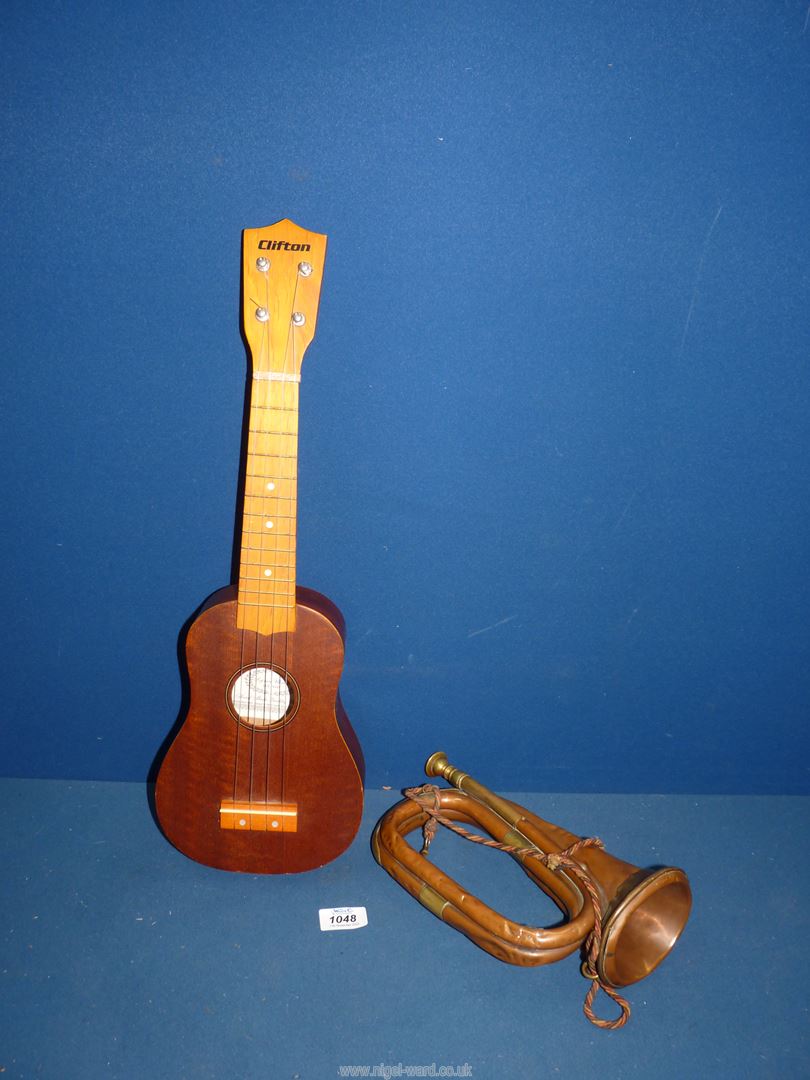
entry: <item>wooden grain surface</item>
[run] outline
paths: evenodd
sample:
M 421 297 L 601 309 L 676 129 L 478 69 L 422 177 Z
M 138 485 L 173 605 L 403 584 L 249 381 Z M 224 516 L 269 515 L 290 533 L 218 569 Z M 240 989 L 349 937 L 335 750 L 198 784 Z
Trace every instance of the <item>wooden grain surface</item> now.
M 191 694 L 188 714 L 159 767 L 155 794 L 158 819 L 167 838 L 190 858 L 210 866 L 253 873 L 286 873 L 307 870 L 330 862 L 349 845 L 359 826 L 363 800 L 363 761 L 357 740 L 339 700 L 338 685 L 344 654 L 340 615 L 329 601 L 310 590 L 299 590 L 295 633 L 267 636 L 236 628 L 236 588 L 232 585 L 216 594 L 190 627 L 185 648 Z M 226 689 L 235 672 L 256 660 L 289 670 L 300 690 L 300 705 L 292 720 L 272 730 L 259 730 L 236 721 L 226 702 Z M 297 805 L 297 832 L 240 831 L 221 828 L 219 811 L 223 800 L 263 801 Z

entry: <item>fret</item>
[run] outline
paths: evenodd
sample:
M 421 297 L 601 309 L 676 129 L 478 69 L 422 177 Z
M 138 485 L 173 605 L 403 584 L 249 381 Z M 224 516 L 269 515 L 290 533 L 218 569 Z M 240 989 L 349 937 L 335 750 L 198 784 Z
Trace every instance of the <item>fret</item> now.
M 267 517 L 265 521 L 265 515 L 246 512 L 243 516 L 242 536 L 262 536 L 271 543 L 264 546 L 269 550 L 276 550 L 278 545 L 273 542 L 273 537 L 287 537 L 295 535 L 296 518 Z M 273 523 L 269 526 L 267 522 Z
M 287 598 L 295 594 L 294 583 L 287 581 L 278 584 L 278 588 L 274 583 L 276 579 L 259 579 L 252 581 L 248 581 L 240 580 L 239 591 L 240 596 L 258 596 L 268 600 L 276 597 Z M 266 588 L 256 588 L 255 586 L 266 582 Z
M 296 517 L 269 516 L 246 511 L 243 515 L 243 535 L 262 535 L 270 539 L 274 536 L 287 536 L 294 534 Z M 247 519 L 254 519 L 263 523 L 258 527 L 252 524 Z
M 274 566 L 293 569 L 295 568 L 295 563 L 294 559 L 295 551 L 292 545 L 286 548 L 279 549 L 263 547 L 257 547 L 241 545 L 241 549 L 243 553 L 256 553 L 261 557 L 257 560 L 250 560 L 251 565 L 255 566 L 261 564 L 262 560 L 271 560 Z M 278 557 L 279 555 L 293 556 L 293 562 L 281 562 Z
M 253 577 L 245 575 L 240 575 L 240 587 L 244 584 L 254 584 L 267 583 L 269 587 L 274 582 L 286 586 L 290 585 L 295 586 L 295 579 L 291 578 L 276 578 L 268 579 L 261 576 Z M 294 588 L 286 591 L 295 592 Z M 256 590 L 245 590 L 251 592 Z
M 295 564 L 291 565 L 283 561 L 278 562 L 271 558 L 265 553 L 264 557 L 257 559 L 243 561 L 245 571 L 252 570 L 254 574 L 240 572 L 239 578 L 240 586 L 243 582 L 250 581 L 254 583 L 258 582 L 270 586 L 276 581 L 280 583 L 295 585 Z M 272 576 L 268 576 L 263 572 L 270 568 Z
M 272 519 L 274 523 L 273 529 L 265 526 L 259 527 L 252 527 L 244 521 L 245 517 L 263 517 L 260 515 L 243 515 L 242 537 L 262 537 L 270 542 L 256 546 L 245 540 L 245 547 L 267 551 L 289 550 L 291 546 L 288 542 L 282 546 L 273 541 L 273 537 L 291 538 L 295 536 L 295 519 L 288 519 L 279 523 L 279 519 Z
M 266 556 L 276 555 L 294 558 L 295 552 L 294 544 L 286 541 L 294 540 L 296 533 L 280 533 L 276 534 L 286 539 L 284 544 L 278 544 L 274 542 L 266 543 L 252 543 L 246 538 L 252 536 L 260 536 L 265 539 L 269 539 L 272 531 L 268 530 L 260 533 L 254 530 L 245 530 L 243 526 L 241 548 L 247 552 L 256 552 Z
M 297 515 L 284 515 L 279 514 L 271 516 L 273 521 L 284 520 L 296 520 Z M 242 517 L 261 517 L 270 516 L 263 513 L 259 514 L 252 511 L 246 511 Z M 256 498 L 256 496 L 249 496 L 250 499 Z
M 274 536 L 287 537 L 295 536 L 295 519 L 288 519 L 279 523 L 277 519 L 273 519 L 273 527 L 250 528 L 243 525 L 242 536 L 262 536 L 270 541 Z M 266 550 L 276 550 L 279 546 L 275 544 L 264 549 Z M 242 517 L 261 517 L 261 515 L 246 514 Z
M 269 586 L 272 586 L 272 581 L 278 579 L 268 579 L 268 585 L 268 589 L 264 590 L 248 589 L 240 589 L 240 594 L 247 596 L 259 596 L 267 598 L 272 598 L 276 596 L 286 596 L 294 594 L 295 589 L 279 589 L 275 590 Z
M 268 509 L 267 513 L 263 508 L 260 512 L 252 508 L 256 496 L 247 496 L 245 502 L 245 507 L 243 511 L 243 520 L 246 518 L 259 518 L 271 520 L 274 522 L 294 522 L 297 518 L 297 514 L 272 514 Z
M 271 495 L 287 502 L 294 502 L 297 497 L 297 477 L 287 477 L 269 476 L 256 472 L 248 472 L 245 478 L 245 494 L 249 497 L 256 498 Z M 272 488 L 267 488 L 270 483 L 274 484 Z
M 276 474 L 254 471 L 247 471 L 245 478 L 246 482 L 256 487 L 260 486 L 263 494 L 267 489 L 267 484 L 271 481 L 274 485 L 273 489 L 281 497 L 288 499 L 295 498 L 297 476 L 294 474 L 290 476 L 280 476 Z M 289 494 L 282 495 L 281 492 L 289 490 Z
M 297 476 L 295 473 L 283 476 L 265 472 L 248 472 L 245 477 L 246 481 L 254 481 L 261 486 L 263 491 L 268 490 L 267 485 L 270 481 L 275 485 L 273 489 L 280 495 L 282 491 L 289 490 L 292 494 L 283 496 L 287 498 L 294 497 L 296 489 Z
M 273 521 L 274 525 L 270 532 L 275 531 L 279 526 L 274 523 L 296 521 L 297 517 L 295 513 L 289 514 L 277 513 L 282 507 L 277 501 L 270 503 L 265 503 L 260 496 L 246 496 L 244 501 L 243 522 L 248 517 L 257 519 Z M 296 509 L 294 500 L 284 500 L 282 508 L 292 510 Z
M 294 567 L 278 566 L 264 562 L 252 564 L 250 569 L 262 571 L 254 576 L 246 574 L 239 574 L 239 585 L 240 591 L 248 586 L 254 587 L 258 585 L 264 586 L 271 591 L 278 585 L 278 591 L 286 590 L 294 592 L 296 583 L 294 577 L 283 576 L 275 577 L 275 570 L 294 570 Z M 264 569 L 272 567 L 273 577 L 264 576 Z
M 284 438 L 284 440 L 295 442 L 298 437 L 297 417 L 292 413 L 288 418 L 284 416 L 273 416 L 255 417 L 247 430 L 253 435 L 273 435 L 277 438 Z
M 280 572 L 290 570 L 294 572 L 295 568 L 284 565 L 277 566 L 266 561 L 250 564 L 248 568 L 260 572 L 254 575 L 239 573 L 239 587 L 262 585 L 272 589 L 276 581 L 280 586 L 295 588 L 295 577 L 286 575 L 275 577 L 276 571 Z M 268 578 L 264 574 L 264 570 L 270 568 L 273 576 Z
M 293 438 L 297 436 L 297 432 L 293 432 L 267 428 L 252 428 L 248 427 L 248 432 L 253 434 L 264 435 L 281 435 L 281 436 Z
M 263 535 L 269 539 L 276 535 L 291 535 L 295 530 L 296 517 L 292 516 L 273 516 L 269 514 L 259 513 L 246 509 L 243 514 L 243 535 Z
M 273 536 L 285 538 L 285 540 L 296 537 L 295 524 L 294 518 L 292 522 L 288 522 L 286 528 L 282 525 L 272 529 L 264 528 L 247 528 L 243 524 L 242 537 L 263 537 L 268 540 L 272 541 Z M 281 545 L 274 542 L 262 545 L 257 545 L 246 542 L 244 546 L 248 549 L 262 551 L 269 553 L 280 552 L 289 553 L 292 547 L 289 542 Z
M 282 534 L 289 543 L 286 542 L 282 545 L 260 545 L 250 544 L 245 541 L 240 545 L 241 551 L 254 567 L 265 559 L 271 567 L 280 569 L 289 566 L 292 574 L 295 568 L 295 535 Z
M 267 550 L 266 548 L 242 548 L 242 555 L 249 556 L 244 559 L 245 565 L 254 567 L 261 566 L 266 566 L 270 567 L 274 570 L 295 570 L 295 560 L 291 563 L 285 563 L 277 556 L 282 555 L 292 555 L 296 553 L 292 550 L 276 552 Z M 250 557 L 254 552 L 258 557 L 256 558 Z M 295 581 L 295 577 L 291 580 Z
M 276 503 L 295 504 L 297 499 L 294 495 L 286 496 L 279 496 L 274 493 L 269 493 L 258 492 L 245 494 L 247 499 L 254 500 L 263 505 Z M 265 514 L 264 509 L 260 513 Z M 288 515 L 292 517 L 297 515 Z
M 254 593 L 250 594 L 244 594 L 243 598 L 239 601 L 241 605 L 254 608 L 263 608 L 271 610 L 280 610 L 284 611 L 292 609 L 296 606 L 295 595 L 294 591 L 274 596 Z
M 265 586 L 258 590 L 262 596 L 277 594 L 295 593 L 296 585 L 294 579 L 286 577 L 280 578 L 267 578 L 262 575 L 254 577 L 240 575 L 239 582 L 239 592 L 257 592 L 256 586 Z
M 274 596 L 254 593 L 244 594 L 238 603 L 248 607 L 258 607 L 276 610 L 289 610 L 295 606 L 295 592 L 290 592 Z
M 265 589 L 281 591 L 295 585 L 294 576 L 280 573 L 291 568 L 285 566 L 277 567 L 270 563 L 265 562 L 253 564 L 251 569 L 262 571 L 252 576 L 240 573 L 239 580 L 240 587 L 251 588 L 261 585 L 263 596 Z M 271 568 L 271 576 L 266 576 L 263 570 Z M 275 570 L 279 571 L 279 577 L 276 576 Z
M 255 538 L 260 537 L 269 538 L 273 535 L 283 538 L 284 544 L 272 543 L 264 545 L 246 542 L 244 546 L 246 550 L 262 552 L 268 557 L 278 554 L 288 555 L 292 552 L 296 535 L 294 523 L 288 525 L 287 530 L 277 529 L 270 530 L 252 529 L 247 529 L 243 527 L 242 536 Z
M 298 456 L 297 454 L 278 454 L 258 453 L 255 451 L 248 450 L 248 457 L 274 458 L 296 460 Z
M 296 604 L 288 605 L 283 605 L 277 604 L 269 605 L 253 602 L 239 601 L 241 607 L 259 608 L 272 607 L 273 609 L 284 610 L 291 610 L 295 608 Z
M 290 493 L 283 495 L 277 485 L 277 481 L 283 483 L 293 481 L 295 477 L 281 478 L 270 478 L 256 474 L 247 475 L 246 479 L 258 482 L 254 485 L 262 489 L 251 493 L 251 497 L 262 498 L 273 498 L 285 501 L 296 500 L 296 495 L 295 485 L 290 484 Z M 272 482 L 273 487 L 268 487 L 268 481 Z
M 297 479 L 297 472 L 293 472 L 288 475 L 275 474 L 267 472 L 257 473 L 259 472 L 249 472 L 245 475 L 247 480 L 255 479 L 264 484 L 267 481 L 271 481 L 290 485 L 291 490 L 295 491 L 295 482 Z M 248 454 L 248 458 L 252 455 Z
M 287 541 L 295 538 L 295 518 L 272 529 L 264 528 L 250 528 L 243 515 L 242 536 L 241 546 L 245 549 L 267 553 L 283 553 L 287 555 L 294 552 L 294 545 Z M 246 537 L 258 537 L 267 542 L 251 543 Z M 274 537 L 282 537 L 285 541 L 283 545 L 275 542 Z
M 266 536 L 270 540 L 275 536 L 292 536 L 295 531 L 296 514 L 275 514 L 261 510 L 257 513 L 252 505 L 245 505 L 245 509 L 242 515 L 242 533 Z
M 246 570 L 248 565 L 254 571 L 261 568 L 263 572 L 256 577 L 270 577 L 263 573 L 264 568 L 270 569 L 275 581 L 275 574 L 284 571 L 289 571 L 288 578 L 295 581 L 295 565 L 294 550 L 292 545 L 276 551 L 271 549 L 243 548 L 242 551 L 245 556 L 254 556 L 246 559 Z M 240 571 L 240 580 L 244 575 Z

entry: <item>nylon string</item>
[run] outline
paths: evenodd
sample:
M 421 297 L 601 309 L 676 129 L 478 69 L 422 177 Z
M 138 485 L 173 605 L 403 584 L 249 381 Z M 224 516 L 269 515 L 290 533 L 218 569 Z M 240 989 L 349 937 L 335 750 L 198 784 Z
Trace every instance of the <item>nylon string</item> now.
M 286 499 L 287 506 L 286 561 L 288 575 L 293 546 L 292 539 L 292 490 L 297 481 L 297 471 L 298 383 L 284 381 L 280 383 L 280 393 L 282 408 L 286 408 L 288 388 L 296 403 L 296 431 L 293 456 L 282 460 L 289 463 L 283 471 L 291 473 L 286 479 L 290 490 L 283 500 L 280 496 L 276 500 L 278 507 Z M 299 277 L 296 269 L 295 286 L 288 318 L 288 333 L 282 372 L 286 375 L 295 375 L 295 336 L 292 318 L 296 306 Z M 286 723 L 281 728 L 281 740 L 280 767 L 281 779 L 280 802 L 284 805 L 285 768 Z M 283 661 L 280 665 L 284 673 L 285 684 L 289 689 L 288 674 L 289 633 L 286 620 L 290 616 L 288 611 L 285 618 Z M 268 729 L 266 784 L 265 801 L 269 802 L 269 790 L 270 733 Z M 275 539 L 275 554 L 278 555 L 282 542 L 277 531 Z M 273 589 L 273 603 L 274 609 L 277 593 L 275 579 Z M 271 638 L 271 667 L 275 637 L 275 633 Z M 289 358 L 291 367 L 289 372 L 287 366 Z M 283 431 L 283 422 L 279 427 Z M 284 820 L 282 816 L 282 828 Z
M 278 493 L 270 498 L 280 510 L 282 502 L 286 502 L 288 513 L 283 517 L 288 523 L 286 550 L 288 572 L 290 564 L 290 557 L 294 549 L 291 510 L 297 485 L 297 455 L 298 383 L 283 380 L 279 382 L 281 405 L 262 406 L 273 414 L 284 413 L 288 408 L 285 388 L 289 385 L 296 402 L 296 421 L 294 439 L 295 454 L 286 459 L 274 454 L 276 465 L 273 477 L 264 476 L 258 462 L 259 451 L 251 450 L 251 435 L 260 435 L 263 431 L 260 421 L 257 429 L 250 428 L 255 412 L 253 394 L 254 388 L 251 383 L 248 411 L 248 457 L 245 490 L 247 498 L 255 499 L 253 481 L 260 479 L 262 483 L 262 500 L 267 499 L 266 486 L 269 479 L 276 483 L 286 482 L 291 490 L 284 496 Z M 248 802 L 253 800 L 257 732 L 256 725 L 249 720 L 254 711 L 254 696 L 259 694 L 257 677 L 255 690 L 252 681 L 248 677 L 247 711 L 250 734 L 250 757 L 248 783 Z M 266 739 L 265 780 L 265 803 L 270 802 L 270 769 L 271 717 L 267 714 L 273 700 L 265 682 L 261 714 L 262 733 Z M 295 339 L 292 319 L 297 298 L 298 278 L 297 272 L 291 307 L 287 313 L 288 323 L 288 332 L 281 372 L 285 375 L 295 375 Z M 258 549 L 254 549 L 251 540 L 253 534 L 246 529 L 243 521 L 243 547 L 258 551 L 260 563 L 264 561 L 263 556 L 273 554 L 274 574 L 278 567 L 277 557 L 282 551 L 277 528 L 271 549 L 265 542 L 266 538 L 263 529 Z M 255 634 L 253 670 L 258 670 L 261 636 L 257 630 L 247 631 L 242 628 L 240 640 L 240 672 L 245 670 L 246 644 L 246 633 L 251 632 Z M 257 362 L 265 370 L 274 370 L 265 366 L 265 360 L 269 366 L 274 358 L 269 353 L 269 322 L 265 325 Z M 234 762 L 233 798 L 236 802 L 238 791 L 239 746 L 242 724 L 237 720 Z M 285 683 L 289 689 L 288 677 L 291 652 L 289 632 L 284 628 L 283 663 L 279 664 L 284 674 Z M 285 774 L 284 767 L 285 725 L 282 729 L 282 743 L 280 756 L 281 786 L 280 796 L 283 804 Z M 279 594 L 276 573 L 271 584 L 271 609 L 275 612 Z M 270 656 L 261 660 L 273 669 L 276 634 L 270 633 Z M 265 309 L 270 310 L 270 270 L 264 272 L 265 282 Z M 283 416 L 281 426 L 268 429 L 263 433 L 289 434 L 284 431 Z M 275 416 L 271 416 L 271 423 L 276 424 Z M 268 392 L 272 402 L 272 388 Z M 289 475 L 279 475 L 289 470 Z M 286 461 L 290 463 L 288 467 L 283 466 Z M 289 360 L 292 369 L 287 369 Z M 258 587 L 255 594 L 260 595 Z

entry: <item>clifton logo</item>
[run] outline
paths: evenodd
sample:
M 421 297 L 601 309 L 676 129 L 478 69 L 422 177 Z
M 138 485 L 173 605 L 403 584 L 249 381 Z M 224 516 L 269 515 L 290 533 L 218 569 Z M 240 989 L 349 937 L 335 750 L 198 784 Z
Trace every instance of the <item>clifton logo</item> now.
M 262 250 L 308 251 L 312 250 L 310 244 L 292 244 L 286 241 L 282 240 L 273 241 L 269 240 L 260 240 L 257 247 Z

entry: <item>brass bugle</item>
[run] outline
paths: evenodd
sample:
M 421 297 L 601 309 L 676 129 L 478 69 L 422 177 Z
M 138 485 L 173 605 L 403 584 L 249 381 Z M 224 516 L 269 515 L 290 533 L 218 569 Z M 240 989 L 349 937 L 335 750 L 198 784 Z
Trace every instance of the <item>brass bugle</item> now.
M 553 870 L 521 848 L 547 855 L 563 852 L 581 838 L 538 817 L 527 809 L 497 795 L 449 762 L 443 752 L 436 752 L 424 766 L 428 777 L 441 776 L 454 787 L 437 791 L 440 814 L 452 821 L 474 825 L 497 841 L 517 850 L 510 852 L 536 884 L 556 903 L 565 917 L 564 923 L 550 928 L 534 927 L 514 922 L 478 900 L 416 850 L 405 839 L 408 833 L 424 825 L 430 814 L 409 798 L 388 810 L 374 829 L 371 846 L 379 864 L 424 906 L 496 958 L 523 966 L 550 963 L 571 954 L 584 944 L 593 927 L 593 908 L 576 875 L 561 866 Z M 600 980 L 605 986 L 620 987 L 635 983 L 652 972 L 670 952 L 686 924 L 691 908 L 691 891 L 686 873 L 674 867 L 640 869 L 611 855 L 598 846 L 578 849 L 574 859 L 597 889 L 601 903 L 602 931 L 597 967 Z

